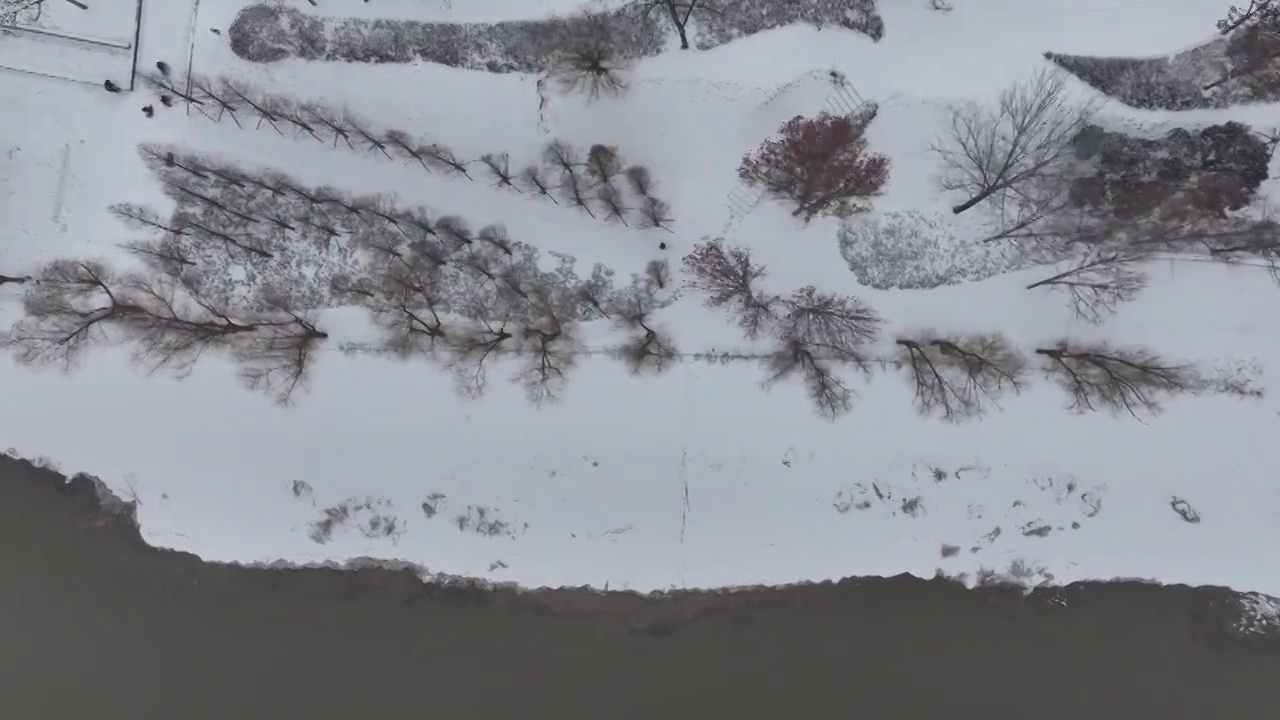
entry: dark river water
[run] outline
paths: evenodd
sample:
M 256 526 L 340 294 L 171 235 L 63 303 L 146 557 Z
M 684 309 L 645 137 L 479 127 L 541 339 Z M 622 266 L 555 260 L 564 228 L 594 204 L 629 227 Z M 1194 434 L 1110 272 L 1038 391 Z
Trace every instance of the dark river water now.
M 1280 654 L 1239 646 L 1213 630 L 1225 591 L 1130 584 L 1077 585 L 1025 599 L 1009 591 L 967 591 L 945 582 L 901 578 L 732 594 L 687 595 L 659 600 L 568 591 L 537 595 L 424 585 L 407 574 L 387 571 L 271 570 L 208 565 L 191 556 L 150 550 L 127 521 L 100 513 L 89 482 L 64 484 L 54 475 L 0 457 L 0 716 L 7 720 L 128 718 L 165 720 L 435 718 L 978 718 L 1280 719 Z

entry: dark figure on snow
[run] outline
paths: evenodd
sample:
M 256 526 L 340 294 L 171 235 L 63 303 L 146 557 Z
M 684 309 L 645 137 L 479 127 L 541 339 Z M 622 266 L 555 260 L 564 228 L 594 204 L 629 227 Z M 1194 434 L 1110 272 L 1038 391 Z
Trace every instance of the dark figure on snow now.
M 109 92 L 113 93 L 117 93 L 121 92 L 121 88 L 109 79 L 104 82 L 103 87 Z
M 158 71 L 164 76 L 169 76 L 170 72 L 170 68 L 168 64 L 162 61 L 158 61 L 156 64 Z
M 147 118 L 152 118 L 154 115 L 154 109 L 152 105 L 147 105 L 142 108 L 142 111 Z
M 166 107 L 173 107 L 173 98 L 168 95 L 160 95 L 160 102 Z

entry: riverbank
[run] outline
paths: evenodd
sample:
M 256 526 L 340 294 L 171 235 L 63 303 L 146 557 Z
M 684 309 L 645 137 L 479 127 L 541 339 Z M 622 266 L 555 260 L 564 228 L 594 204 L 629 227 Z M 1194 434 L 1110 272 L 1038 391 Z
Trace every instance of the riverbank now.
M 797 711 L 866 712 L 877 718 L 935 718 L 970 709 L 992 717 L 1070 718 L 1101 712 L 1114 717 L 1260 717 L 1280 711 L 1274 690 L 1280 659 L 1264 633 L 1242 633 L 1237 595 L 1227 590 L 1126 583 L 1084 583 L 1025 594 L 1010 586 L 969 590 L 949 581 L 897 577 L 784 588 L 645 596 L 572 590 L 525 592 L 461 582 L 423 583 L 412 569 L 254 569 L 206 563 L 191 555 L 156 550 L 143 543 L 126 504 L 102 498 L 90 477 L 70 480 L 25 463 L 0 457 L 0 694 L 11 718 L 367 717 L 379 711 L 479 717 L 554 711 L 565 717 L 703 717 L 707 712 L 744 717 L 772 717 Z

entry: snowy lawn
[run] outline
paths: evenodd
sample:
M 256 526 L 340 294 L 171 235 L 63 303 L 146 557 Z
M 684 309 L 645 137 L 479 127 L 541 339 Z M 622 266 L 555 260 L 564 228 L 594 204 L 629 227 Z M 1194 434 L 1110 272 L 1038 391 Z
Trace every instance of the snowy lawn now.
M 194 287 L 240 300 L 265 273 L 295 289 L 325 286 L 332 275 L 361 269 L 340 247 L 290 241 L 336 222 L 343 238 L 386 225 L 367 214 L 312 214 L 298 198 L 328 188 L 330 203 L 376 199 L 379 212 L 463 216 L 474 231 L 499 223 L 544 275 L 572 255 L 577 290 L 600 264 L 619 293 L 653 290 L 646 268 L 666 259 L 670 274 L 640 328 L 580 308 L 554 401 L 529 403 L 530 354 L 511 353 L 486 362 L 483 396 L 463 397 L 457 367 L 414 351 L 406 360 L 342 348 L 379 339 L 366 310 L 325 297 L 300 308 L 327 336 L 309 348 L 307 380 L 286 408 L 244 388 L 244 359 L 210 351 L 182 379 L 139 371 L 126 347 L 92 348 L 72 374 L 1 360 L 7 412 L 0 416 L 0 447 L 99 476 L 122 497 L 136 498 L 146 539 L 215 560 L 317 562 L 367 556 L 416 562 L 428 571 L 540 586 L 710 587 L 899 573 L 967 575 L 1014 566 L 1030 582 L 1137 577 L 1280 594 L 1280 562 L 1263 550 L 1280 534 L 1280 490 L 1269 448 L 1280 422 L 1275 401 L 1202 392 L 1164 398 L 1164 413 L 1076 412 L 1048 353 L 1061 340 L 1143 349 L 1205 372 L 1244 367 L 1261 387 L 1278 387 L 1280 345 L 1273 312 L 1280 291 L 1266 269 L 1185 258 L 1145 264 L 1148 287 L 1099 325 L 1080 321 L 1061 292 L 1025 289 L 1046 274 L 1003 257 L 967 259 L 992 231 L 989 213 L 951 214 L 959 198 L 937 192 L 938 159 L 928 146 L 947 130 L 951 102 L 986 101 L 1046 65 L 1045 49 L 1093 55 L 1145 54 L 1199 42 L 1212 33 L 1219 3 L 1191 0 L 1161 3 L 1161 25 L 1150 25 L 1151 3 L 988 0 L 937 13 L 922 3 L 885 3 L 882 41 L 843 30 L 791 27 L 759 33 L 706 51 L 669 49 L 632 67 L 625 94 L 594 101 L 539 88 L 536 75 L 485 73 L 430 64 L 248 63 L 235 56 L 224 33 L 245 2 L 202 0 L 145 6 L 139 71 L 164 61 L 183 94 L 188 74 L 294 100 L 288 112 L 348 108 L 360 125 L 446 146 L 466 163 L 472 179 L 358 142 L 317 141 L 282 118 L 280 132 L 247 112 L 215 122 L 214 106 L 163 105 L 155 88 L 123 95 L 14 73 L 3 75 L 0 275 L 35 275 L 48 259 L 96 257 L 123 271 L 145 267 L 120 246 L 158 236 L 121 223 L 109 208 L 124 202 L 152 209 L 164 222 L 232 223 L 189 197 L 217 184 L 207 169 L 279 183 L 250 195 L 291 230 L 240 263 L 197 259 Z M 803 223 L 776 199 L 745 196 L 736 172 L 743 156 L 794 116 L 840 109 L 851 95 L 832 81 L 830 70 L 843 72 L 855 94 L 879 105 L 866 142 L 890 161 L 889 183 L 862 221 L 919 215 L 960 249 L 903 253 L 920 278 L 951 262 L 969 283 L 898 291 L 850 271 L 834 217 Z M 840 367 L 851 410 L 829 421 L 816 411 L 801 375 L 769 384 L 770 336 L 747 338 L 726 311 L 707 307 L 680 261 L 705 239 L 751 250 L 764 290 L 787 299 L 804 286 L 855 297 L 885 321 L 866 350 L 867 372 Z M 554 138 L 582 150 L 601 143 L 650 171 L 673 231 L 593 217 L 567 201 L 502 187 L 477 158 L 505 152 L 513 170 L 538 164 Z M 976 419 L 951 424 L 921 412 L 900 340 L 928 332 L 950 337 L 1000 333 L 1028 361 L 1020 392 L 1006 391 Z M 1099 122 L 1149 135 L 1236 120 L 1265 128 L 1273 109 L 1263 106 L 1172 115 L 1108 106 Z M 466 12 L 375 0 L 399 20 L 487 22 L 569 10 L 563 4 L 478 3 Z M 671 342 L 666 373 L 632 374 L 617 350 L 650 326 Z M 0 284 L 4 328 L 22 316 L 21 298 L 39 287 Z M 305 11 L 371 17 L 377 6 L 329 1 Z M 545 340 L 546 327 L 523 317 L 526 342 Z M 453 292 L 478 271 L 449 265 Z M 1275 192 L 1266 181 L 1251 209 Z M 140 145 L 159 148 L 145 163 Z
M 126 87 L 131 79 L 141 0 L 100 0 L 91 4 L 61 0 L 46 0 L 40 3 L 18 2 L 0 3 L 0 67 L 21 72 L 100 85 L 108 79 Z

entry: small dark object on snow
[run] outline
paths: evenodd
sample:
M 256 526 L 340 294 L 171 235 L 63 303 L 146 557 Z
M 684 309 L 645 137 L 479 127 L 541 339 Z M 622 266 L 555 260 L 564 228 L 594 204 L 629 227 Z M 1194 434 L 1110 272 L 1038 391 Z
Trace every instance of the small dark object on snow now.
M 217 35 L 222 35 L 221 31 L 215 28 L 210 28 L 211 32 Z
M 172 96 L 166 95 L 160 95 L 160 102 L 166 107 L 173 107 L 173 100 Z
M 664 242 L 660 242 L 659 247 L 662 250 L 666 250 L 668 245 Z
M 170 73 L 170 68 L 168 64 L 162 61 L 157 61 L 156 66 L 159 72 L 163 75 L 167 77 Z
M 103 86 L 108 92 L 117 93 L 121 92 L 121 88 L 109 79 L 104 82 Z
M 145 117 L 152 118 L 154 115 L 154 109 L 152 105 L 147 105 L 142 108 L 142 112 L 147 116 Z

